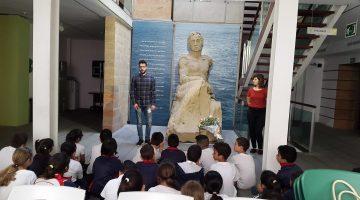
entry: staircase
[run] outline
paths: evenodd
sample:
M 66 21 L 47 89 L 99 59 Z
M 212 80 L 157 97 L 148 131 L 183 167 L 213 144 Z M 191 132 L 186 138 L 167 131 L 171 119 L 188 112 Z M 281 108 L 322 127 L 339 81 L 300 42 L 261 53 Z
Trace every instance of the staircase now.
M 259 22 L 262 8 L 262 3 L 253 1 L 245 1 L 244 22 L 243 34 L 242 37 L 244 42 L 242 44 L 242 63 L 241 74 L 239 82 L 238 99 L 245 100 L 248 89 L 251 84 L 251 77 L 257 73 L 263 74 L 267 83 L 269 72 L 271 51 L 272 29 L 274 12 L 273 11 L 274 3 L 270 3 L 268 6 L 268 11 L 262 25 L 258 39 L 254 42 L 254 31 L 256 26 Z M 307 4 L 299 4 L 297 29 L 293 71 L 293 79 L 292 86 L 295 85 L 305 70 L 324 41 L 327 36 L 307 34 L 307 27 L 325 27 L 332 28 L 345 9 L 347 5 L 329 5 Z

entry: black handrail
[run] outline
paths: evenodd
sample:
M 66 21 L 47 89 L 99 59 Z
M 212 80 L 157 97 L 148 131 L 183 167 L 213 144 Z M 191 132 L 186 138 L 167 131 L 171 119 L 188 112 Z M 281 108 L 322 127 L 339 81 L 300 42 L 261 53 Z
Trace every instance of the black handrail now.
M 316 106 L 314 105 L 304 103 L 293 101 L 290 102 L 294 104 L 310 107 L 312 108 L 316 108 Z

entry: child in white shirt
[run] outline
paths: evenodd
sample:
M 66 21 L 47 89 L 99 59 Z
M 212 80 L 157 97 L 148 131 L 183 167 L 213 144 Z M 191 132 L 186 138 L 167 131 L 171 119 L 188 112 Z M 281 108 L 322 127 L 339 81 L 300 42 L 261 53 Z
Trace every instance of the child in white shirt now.
M 205 173 L 210 170 L 211 165 L 215 163 L 215 161 L 213 157 L 213 149 L 209 147 L 209 138 L 205 135 L 199 135 L 195 137 L 197 144 L 202 148 L 202 152 L 200 160 L 200 165 L 204 168 L 205 172 Z
M 66 141 L 69 142 L 74 142 L 76 145 L 75 159 L 79 161 L 80 163 L 84 163 L 85 161 L 85 147 L 79 143 L 81 140 L 83 136 L 82 130 L 80 129 L 72 129 L 66 136 Z
M 202 151 L 200 146 L 198 145 L 192 145 L 188 148 L 187 155 L 187 160 L 184 162 L 177 163 L 177 174 L 178 180 L 180 185 L 184 185 L 187 181 L 192 180 L 200 182 L 202 185 L 203 181 L 204 174 L 204 170 L 200 165 L 200 159 Z
M 26 134 L 24 133 L 18 133 L 14 135 L 11 142 L 11 145 L 5 147 L 0 150 L 0 171 L 3 170 L 13 163 L 12 157 L 14 152 L 15 152 L 16 148 L 23 147 L 25 147 L 28 138 Z
M 79 161 L 73 159 L 75 155 L 76 147 L 76 146 L 74 143 L 70 142 L 64 142 L 61 146 L 61 152 L 66 154 L 66 155 L 70 157 L 70 161 L 68 169 L 66 173 L 64 173 L 64 177 L 71 179 L 71 180 L 74 184 L 77 180 L 79 180 L 83 178 L 83 170 L 81 165 Z
M 179 192 L 176 188 L 176 184 L 175 175 L 176 174 L 174 165 L 172 163 L 168 163 L 164 162 L 166 163 L 161 164 L 159 168 L 158 167 L 157 175 L 158 185 L 154 187 L 152 187 L 147 191 L 152 192 L 169 193 L 176 194 L 180 194 L 180 190 Z
M 99 135 L 100 141 L 101 143 L 96 145 L 92 147 L 92 150 L 89 165 L 88 165 L 86 173 L 88 174 L 92 174 L 93 172 L 93 165 L 96 159 L 96 158 L 101 156 L 101 148 L 102 144 L 104 141 L 112 138 L 112 134 L 111 130 L 107 129 L 103 129 L 100 133 L 100 137 Z
M 228 198 L 228 196 L 223 194 L 220 194 L 220 190 L 221 190 L 223 184 L 223 180 L 221 176 L 218 172 L 214 171 L 211 171 L 207 172 L 204 178 L 204 187 L 205 191 L 204 198 L 205 200 L 216 199 L 220 199 L 219 197 L 223 198 L 221 199 Z
M 234 151 L 238 153 L 232 157 L 230 162 L 232 162 L 236 167 L 238 172 L 239 178 L 237 181 L 237 185 L 239 189 L 243 189 L 244 190 L 249 189 L 254 186 L 255 186 L 256 182 L 255 165 L 254 160 L 252 156 L 247 154 L 246 153 L 250 145 L 249 140 L 243 137 L 239 137 L 238 139 L 237 137 L 234 147 Z
M 12 160 L 14 164 L 9 165 L 8 167 L 1 171 L 0 172 L 0 186 L 0 199 L 7 199 L 13 187 L 23 185 L 30 185 L 34 183 L 37 177 L 36 177 L 35 173 L 29 170 L 25 170 L 31 165 L 32 159 L 32 155 L 29 150 L 28 150 L 24 148 L 17 148 L 12 156 Z
M 161 156 L 161 153 L 164 147 L 164 137 L 162 133 L 160 132 L 154 132 L 151 137 L 150 143 L 153 148 L 154 148 L 155 158 L 155 163 L 156 161 L 157 163 Z M 135 163 L 142 161 L 140 153 L 141 145 L 137 150 L 136 154 L 133 159 L 132 161 Z
M 235 166 L 231 163 L 227 162 L 227 160 L 231 153 L 231 149 L 229 145 L 227 143 L 221 142 L 216 142 L 213 147 L 214 149 L 214 155 L 213 153 L 214 160 L 218 161 L 218 162 L 212 165 L 210 169 L 211 170 L 217 171 L 221 176 L 223 180 L 223 186 L 220 192 L 220 194 L 224 194 L 230 197 L 235 197 L 237 192 L 236 193 L 236 188 L 234 187 L 234 183 L 237 179 L 237 172 Z

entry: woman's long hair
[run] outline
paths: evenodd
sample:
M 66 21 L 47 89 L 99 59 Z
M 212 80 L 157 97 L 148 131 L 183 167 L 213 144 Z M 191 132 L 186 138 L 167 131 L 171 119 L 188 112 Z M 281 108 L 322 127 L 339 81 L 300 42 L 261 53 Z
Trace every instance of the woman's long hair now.
M 24 148 L 20 148 L 16 149 L 12 157 L 13 163 L 15 163 L 11 165 L 6 168 L 0 172 L 0 186 L 8 186 L 10 182 L 15 180 L 15 177 L 16 173 L 19 169 L 19 167 L 24 166 L 24 165 L 27 161 L 32 159 L 32 155 L 31 153 L 28 149 Z

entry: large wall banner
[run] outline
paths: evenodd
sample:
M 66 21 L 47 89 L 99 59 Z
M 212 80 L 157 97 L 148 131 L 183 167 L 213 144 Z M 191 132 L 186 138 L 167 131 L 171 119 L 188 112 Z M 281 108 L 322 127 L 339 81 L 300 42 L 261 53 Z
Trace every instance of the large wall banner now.
M 132 77 L 138 73 L 138 61 L 142 59 L 146 60 L 148 63 L 148 72 L 155 78 L 156 82 L 157 109 L 153 114 L 153 125 L 166 126 L 169 118 L 170 110 L 170 98 L 171 78 L 171 74 L 173 50 L 173 22 L 147 21 L 133 21 L 132 51 L 131 72 Z M 135 112 L 131 104 L 130 121 L 132 124 L 136 124 L 136 119 Z
M 187 46 L 187 38 L 191 32 L 195 31 L 201 33 L 204 38 L 204 45 L 202 53 L 209 56 L 213 59 L 214 63 L 209 77 L 209 81 L 214 90 L 216 100 L 220 101 L 222 105 L 223 121 L 223 129 L 232 130 L 234 121 L 235 99 L 238 69 L 238 57 L 240 25 L 228 24 L 214 24 L 192 23 L 175 23 L 174 44 L 174 51 L 172 75 L 172 79 L 171 92 L 172 96 L 175 94 L 178 83 L 178 61 L 180 56 L 188 53 Z

